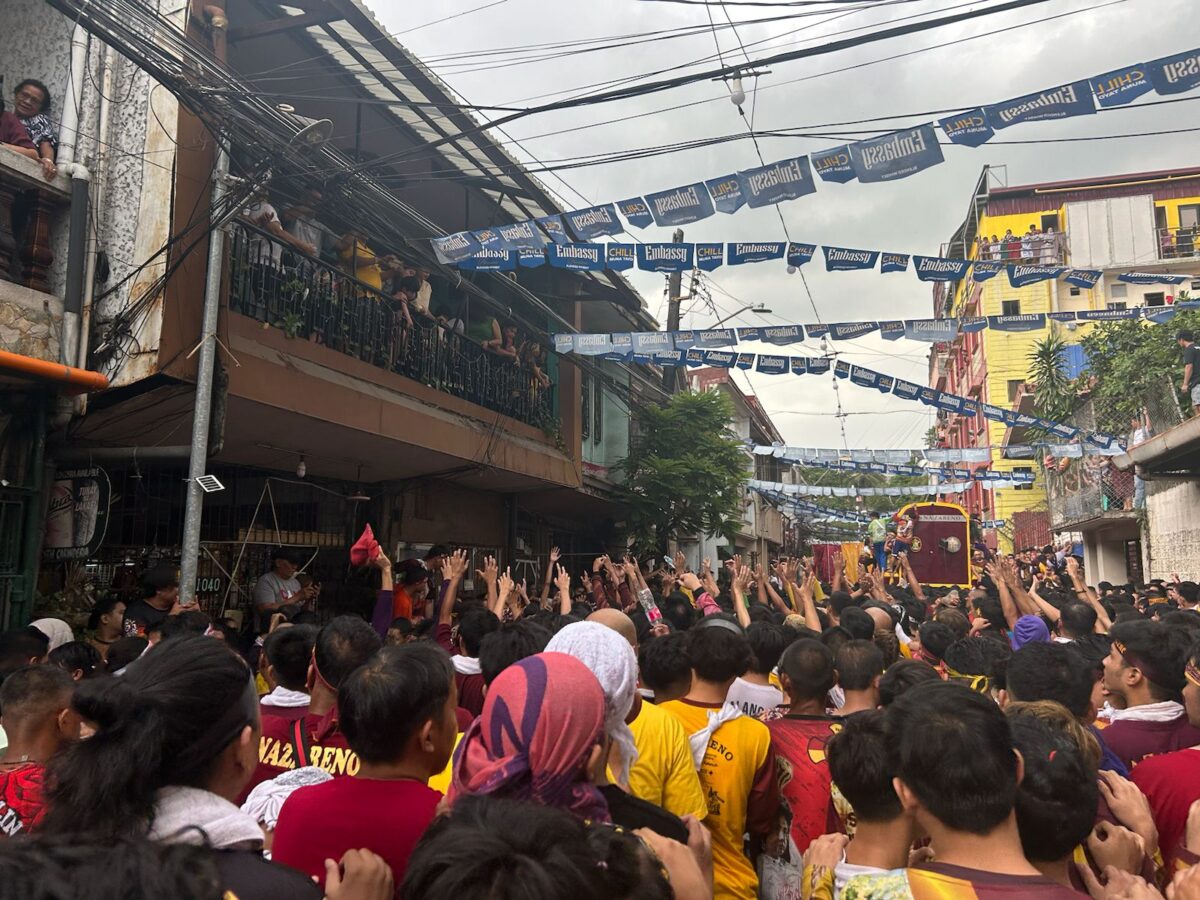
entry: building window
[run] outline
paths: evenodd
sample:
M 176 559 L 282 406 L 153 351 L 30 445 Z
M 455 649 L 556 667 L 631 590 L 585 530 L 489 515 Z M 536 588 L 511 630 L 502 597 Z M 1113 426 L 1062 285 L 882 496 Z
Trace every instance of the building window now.
M 1191 290 L 1196 291 L 1200 290 L 1200 280 L 1196 280 L 1191 282 L 1190 287 Z
M 1109 293 L 1112 298 L 1123 298 L 1127 297 L 1127 285 L 1123 284 L 1111 284 Z
M 1050 214 L 1043 214 L 1041 217 L 1041 223 L 1040 227 L 1042 231 L 1046 231 L 1048 228 L 1052 228 L 1057 232 L 1059 229 L 1059 217 L 1057 213 L 1052 213 Z
M 1006 300 L 1001 302 L 1001 314 L 1004 316 L 1012 316 L 1021 315 L 1020 300 Z
M 1014 467 L 1012 471 L 1016 474 L 1033 474 L 1033 468 L 1028 466 L 1022 466 L 1020 467 Z M 1014 490 L 1024 490 L 1029 491 L 1033 490 L 1033 482 L 1025 482 L 1015 486 Z
M 1127 307 L 1127 303 L 1123 301 L 1116 302 L 1109 302 L 1106 307 L 1111 310 L 1125 310 Z
M 582 373 L 581 378 L 581 438 L 584 442 L 590 438 L 592 413 L 592 376 L 588 373 Z
M 1149 293 L 1144 295 L 1145 306 L 1150 307 L 1158 307 L 1165 306 L 1165 295 L 1162 291 L 1155 293 Z
M 1068 290 L 1071 296 L 1079 296 L 1081 293 L 1081 289 L 1078 287 L 1072 287 Z
M 1024 384 L 1024 379 L 1017 379 L 1007 381 L 1008 401 L 1010 404 L 1015 402 L 1018 392 Z

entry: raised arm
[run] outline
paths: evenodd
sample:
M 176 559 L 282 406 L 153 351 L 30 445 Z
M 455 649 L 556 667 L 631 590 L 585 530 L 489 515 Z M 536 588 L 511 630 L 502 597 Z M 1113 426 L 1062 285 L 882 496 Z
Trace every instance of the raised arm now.
M 572 606 L 570 590 L 571 579 L 569 573 L 565 567 L 558 565 L 555 582 L 558 591 L 559 607 L 560 614 L 565 616 L 570 614 Z
M 735 611 L 739 624 L 744 628 L 748 627 L 751 622 L 746 603 L 746 595 L 751 577 L 749 566 L 741 565 L 736 568 L 733 574 L 731 590 L 733 596 Z
M 1041 576 L 1035 573 L 1033 576 L 1033 583 L 1028 593 L 1039 609 L 1040 613 L 1052 622 L 1057 623 L 1061 617 L 1059 610 L 1042 598 L 1038 590 L 1042 580 Z
M 1097 614 L 1096 632 L 1106 635 L 1112 626 L 1112 622 L 1107 612 L 1098 597 L 1093 597 L 1087 586 L 1077 559 L 1073 556 L 1068 556 L 1066 560 L 1066 569 L 1071 581 L 1076 595 L 1081 601 L 1090 604 Z
M 1014 626 L 1019 617 L 1019 613 L 1015 604 L 999 561 L 994 560 L 986 563 L 986 570 L 997 588 L 1005 620 L 1011 630 Z
M 547 607 L 549 602 L 550 593 L 554 578 L 555 568 L 561 556 L 558 546 L 550 549 L 548 564 L 539 600 L 539 604 L 543 607 Z
M 908 555 L 907 551 L 899 553 L 904 571 L 906 580 L 915 599 L 921 602 L 926 602 L 926 597 L 919 581 L 915 578 Z
M 493 557 L 486 556 L 483 569 L 477 570 L 477 574 L 485 582 L 487 590 L 487 605 L 489 609 L 496 610 L 498 595 L 498 582 L 499 572 L 497 560 Z
M 831 591 L 844 590 L 845 582 L 844 576 L 845 558 L 841 550 L 837 550 L 833 556 L 833 574 L 831 580 Z
M 497 576 L 496 583 L 496 598 L 494 602 L 490 602 L 491 591 L 489 586 L 489 607 L 499 620 L 503 621 L 503 613 L 515 591 L 515 583 L 511 576 L 511 566 Z
M 1014 599 L 1020 615 L 1037 615 L 1041 613 L 1039 606 L 1025 588 L 1022 580 L 1015 566 L 1011 560 L 1005 560 L 1002 564 L 1004 577 L 1010 592 Z
M 467 570 L 467 552 L 461 549 L 454 551 L 445 558 L 442 569 L 442 573 L 446 583 L 445 594 L 439 612 L 438 624 L 449 626 L 452 620 L 453 611 L 456 605 L 460 588 Z
M 819 633 L 823 630 L 816 608 L 814 598 L 817 579 L 815 571 L 808 574 L 798 588 L 798 592 L 806 626 Z

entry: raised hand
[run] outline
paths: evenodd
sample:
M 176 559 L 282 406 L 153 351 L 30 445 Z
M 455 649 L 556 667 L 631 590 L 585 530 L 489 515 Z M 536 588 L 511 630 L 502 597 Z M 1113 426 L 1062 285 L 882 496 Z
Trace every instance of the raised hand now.
M 497 582 L 501 602 L 505 602 L 515 588 L 515 583 L 511 576 L 511 567 L 507 567 L 504 572 L 498 575 Z
M 743 565 L 734 571 L 733 584 L 733 590 L 744 597 L 748 589 L 751 582 L 751 573 L 748 566 Z
M 498 563 L 495 557 L 485 557 L 483 569 L 476 571 L 480 577 L 490 588 L 497 584 L 499 573 Z
M 560 565 L 556 564 L 556 568 L 555 583 L 561 597 L 570 597 L 570 588 L 571 578 L 567 569 Z
M 552 566 L 557 563 L 561 557 L 560 547 L 552 547 L 549 554 L 549 562 Z
M 686 567 L 686 558 L 681 551 L 677 551 L 674 555 L 673 560 L 675 569 L 677 573 L 682 573 Z
M 463 549 L 458 549 L 445 557 L 442 566 L 442 573 L 443 579 L 449 581 L 454 580 L 461 581 L 464 577 L 467 570 L 467 551 Z

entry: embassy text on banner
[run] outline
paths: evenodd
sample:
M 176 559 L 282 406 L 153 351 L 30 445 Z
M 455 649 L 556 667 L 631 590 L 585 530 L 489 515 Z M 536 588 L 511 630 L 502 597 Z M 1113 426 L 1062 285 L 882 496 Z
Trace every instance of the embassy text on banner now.
M 645 195 L 645 199 L 648 204 L 655 223 L 660 226 L 672 226 L 686 224 L 714 215 L 714 206 L 704 183 L 699 182 L 694 184 L 664 191 Z
M 561 216 L 579 241 L 586 242 L 598 237 L 620 234 L 624 230 L 612 203 L 585 209 L 565 213 Z
M 815 192 L 815 186 L 807 157 L 802 156 L 739 172 L 738 176 L 749 207 L 756 208 L 801 197 Z
M 854 171 L 860 181 L 866 183 L 889 181 L 907 177 L 944 161 L 934 128 L 930 123 L 916 128 L 899 131 L 866 141 L 851 144 L 849 150 Z
M 1095 114 L 1095 106 L 1089 81 L 1082 80 L 1003 102 L 986 106 L 986 113 L 993 128 L 998 130 L 1020 123 Z

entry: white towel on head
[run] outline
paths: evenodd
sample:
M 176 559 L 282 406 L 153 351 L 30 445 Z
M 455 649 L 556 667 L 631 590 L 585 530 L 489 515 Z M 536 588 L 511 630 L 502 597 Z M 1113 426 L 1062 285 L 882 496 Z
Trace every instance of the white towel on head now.
M 585 664 L 597 678 L 605 697 L 605 732 L 619 749 L 619 763 L 613 767 L 618 783 L 627 788 L 629 770 L 639 756 L 632 732 L 626 722 L 637 693 L 638 670 L 636 657 L 630 643 L 614 630 L 595 622 L 584 621 L 571 624 L 559 631 L 547 645 L 546 652 L 557 652 L 573 656 Z
M 153 823 L 148 836 L 152 840 L 171 844 L 208 845 L 215 849 L 262 848 L 264 834 L 257 821 L 229 801 L 212 792 L 193 787 L 169 786 L 158 790 Z
M 481 674 L 481 667 L 478 658 L 468 657 L 460 655 L 452 655 L 451 660 L 453 667 L 458 674 L 463 675 L 477 675 Z
M 1186 711 L 1183 705 L 1174 701 L 1162 701 L 1123 709 L 1117 709 L 1106 703 L 1097 716 L 1110 722 L 1125 721 L 1158 722 L 1169 722 L 1177 719 L 1184 715 Z
M 62 620 L 53 618 L 42 618 L 32 622 L 31 625 L 36 628 L 48 638 L 49 642 L 48 652 L 52 651 L 65 644 L 74 640 L 74 635 L 70 626 Z
M 261 698 L 261 704 L 268 707 L 285 708 L 297 708 L 309 706 L 311 700 L 310 695 L 304 692 L 290 690 L 281 685 L 277 685 L 271 692 Z
M 707 725 L 696 732 L 690 734 L 688 739 L 694 763 L 698 770 L 703 763 L 704 757 L 714 734 L 722 725 L 744 715 L 741 709 L 736 703 L 726 702 L 719 711 L 708 711 L 707 716 Z

